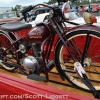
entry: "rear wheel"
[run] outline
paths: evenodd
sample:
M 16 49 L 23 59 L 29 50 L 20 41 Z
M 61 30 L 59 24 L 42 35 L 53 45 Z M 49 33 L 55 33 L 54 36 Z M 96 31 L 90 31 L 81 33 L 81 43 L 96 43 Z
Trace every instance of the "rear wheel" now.
M 79 31 L 71 32 L 70 34 L 66 35 L 66 39 L 69 41 L 66 41 L 66 42 L 69 47 L 69 49 L 76 60 L 82 64 L 87 76 L 96 90 L 100 90 L 100 33 L 94 32 L 93 31 L 89 32 L 88 30 L 83 30 Z M 61 41 L 59 41 L 57 47 L 56 46 L 55 57 L 55 61 L 58 71 L 61 72 L 62 75 L 72 84 L 78 88 L 88 90 L 90 89 L 85 85 L 84 84 L 78 77 L 75 70 L 74 69 L 74 62 L 71 56 L 68 52 L 67 49 L 66 49 Z
M 13 40 L 7 35 L 3 33 L 0 33 L 0 61 L 1 59 L 0 65 L 1 67 L 9 71 L 13 71 L 15 68 L 16 67 L 12 65 L 17 62 L 16 61 L 16 59 L 15 61 L 16 55 L 14 53 L 15 49 L 13 45 L 9 50 L 8 49 L 5 53 L 4 51 L 13 43 Z M 2 62 L 2 63 L 1 64 L 1 62 Z

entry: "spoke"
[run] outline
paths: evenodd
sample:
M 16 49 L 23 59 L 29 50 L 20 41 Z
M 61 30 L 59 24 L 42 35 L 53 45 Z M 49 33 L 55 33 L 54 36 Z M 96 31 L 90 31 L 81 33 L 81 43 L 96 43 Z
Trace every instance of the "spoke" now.
M 91 58 L 96 58 L 100 56 L 100 48 L 96 53 L 94 57 Z M 97 42 L 96 42 L 92 49 L 96 46 L 97 46 Z M 99 43 L 98 42 L 98 44 L 99 44 Z
M 83 67 L 83 63 L 85 63 L 88 65 L 83 69 L 86 71 L 86 75 L 89 79 L 89 80 L 96 89 L 100 90 L 100 59 L 99 61 L 100 57 L 100 51 L 99 47 L 100 41 L 98 38 L 96 38 L 95 34 L 89 33 L 84 33 L 82 34 L 77 34 L 69 38 L 67 42 L 68 47 L 72 54 L 75 59 L 75 61 L 79 61 L 82 65 Z M 82 82 L 79 78 L 75 70 L 74 69 L 74 62 L 72 56 L 69 55 L 67 50 L 66 51 L 65 53 L 65 48 L 63 48 L 64 46 L 61 48 L 60 55 L 58 56 L 62 57 L 60 59 L 61 68 L 63 69 L 61 69 L 72 82 L 74 84 L 82 88 L 86 89 L 88 88 L 84 86 L 84 82 L 83 84 Z M 66 58 L 65 56 L 66 54 Z
M 74 48 L 77 53 L 78 51 L 78 55 L 82 56 L 82 52 L 78 46 L 74 38 L 72 41 L 72 45 Z
M 69 40 L 68 45 L 70 50 L 74 57 L 78 59 L 82 59 L 80 57 L 82 56 L 82 52 L 79 48 L 75 41 L 75 39 L 74 39 L 70 41 Z
M 93 57 L 90 58 L 92 59 L 96 59 L 94 58 L 100 57 L 100 53 L 99 55 L 97 55 Z
M 91 42 L 91 44 L 93 44 L 95 45 L 90 47 L 92 48 L 90 49 L 94 49 L 94 48 L 97 43 L 98 42 L 96 38 L 94 37 L 92 37 Z M 96 39 L 96 43 L 94 44 L 95 38 Z

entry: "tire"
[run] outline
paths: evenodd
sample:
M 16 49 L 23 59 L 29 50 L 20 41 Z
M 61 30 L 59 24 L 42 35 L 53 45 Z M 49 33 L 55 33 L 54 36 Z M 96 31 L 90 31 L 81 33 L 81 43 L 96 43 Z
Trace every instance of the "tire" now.
M 73 55 L 77 61 L 81 63 L 83 65 L 85 65 L 85 67 L 83 67 L 86 72 L 87 77 L 88 77 L 92 84 L 96 89 L 96 90 L 100 90 L 100 64 L 99 66 L 100 62 L 100 33 L 92 31 L 90 32 L 87 30 L 77 30 L 79 31 L 72 32 L 66 35 L 66 39 L 69 41 L 65 42 L 68 44 L 71 54 L 73 54 Z M 89 90 L 89 88 L 84 84 L 82 82 L 78 77 L 74 69 L 74 62 L 71 56 L 68 52 L 66 48 L 64 46 L 61 40 L 60 39 L 56 47 L 55 54 L 55 61 L 58 72 L 60 72 L 66 79 L 68 81 L 77 88 L 84 90 L 90 91 Z M 82 58 L 83 53 L 86 40 L 86 37 L 88 33 L 90 37 L 90 41 L 91 41 L 87 50 L 86 56 L 85 57 L 83 61 Z
M 4 50 L 6 50 L 13 42 L 13 41 L 7 34 L 0 32 L 0 60 L 1 60 L 3 65 L 2 66 L 0 61 L 0 65 L 1 67 L 2 68 L 9 71 L 14 71 L 15 69 L 15 67 L 11 65 L 14 65 L 12 64 L 16 62 L 14 59 L 15 57 L 14 51 L 15 49 L 13 45 L 9 50 L 8 50 L 4 53 L 3 54 Z M 7 59 L 7 57 L 10 58 L 10 60 Z M 11 57 L 12 54 L 13 57 Z M 13 58 L 13 62 L 12 61 Z M 10 57 L 8 57 L 8 56 L 9 56 Z

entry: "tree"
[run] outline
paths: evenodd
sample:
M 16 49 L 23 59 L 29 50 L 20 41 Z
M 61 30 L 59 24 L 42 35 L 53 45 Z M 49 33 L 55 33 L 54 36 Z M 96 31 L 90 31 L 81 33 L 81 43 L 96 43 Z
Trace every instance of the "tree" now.
M 74 2 L 72 3 L 79 1 L 77 0 L 70 0 L 72 2 Z
M 92 3 L 96 3 L 96 0 L 91 0 Z
M 22 9 L 22 5 L 17 5 L 14 7 L 18 10 L 16 11 L 20 11 Z
M 80 0 L 70 0 L 71 4 L 74 4 L 79 5 L 80 4 Z
M 53 4 L 57 2 L 57 0 L 50 0 L 46 3 L 49 4 Z
M 23 6 L 22 9 L 24 9 L 28 6 Z
M 17 8 L 15 7 L 13 8 L 12 6 L 12 11 L 17 11 Z

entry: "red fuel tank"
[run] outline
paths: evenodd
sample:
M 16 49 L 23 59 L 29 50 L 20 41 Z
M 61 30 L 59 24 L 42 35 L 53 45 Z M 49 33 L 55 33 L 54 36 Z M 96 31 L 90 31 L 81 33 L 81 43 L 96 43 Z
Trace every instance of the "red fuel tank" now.
M 36 42 L 34 41 L 41 42 L 47 38 L 50 34 L 50 32 L 46 25 L 42 24 L 38 25 L 37 25 L 33 28 L 26 34 L 24 36 L 22 39 L 23 41 L 32 42 Z

